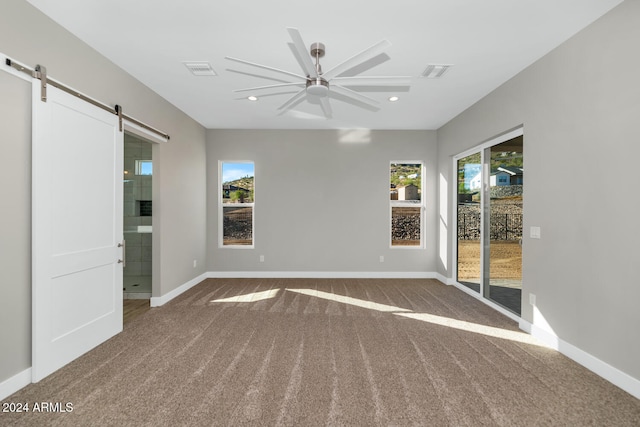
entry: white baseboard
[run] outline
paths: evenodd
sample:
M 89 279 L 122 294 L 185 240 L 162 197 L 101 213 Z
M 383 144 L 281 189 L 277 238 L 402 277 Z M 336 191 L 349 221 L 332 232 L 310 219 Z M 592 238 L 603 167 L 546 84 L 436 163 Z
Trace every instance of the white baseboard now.
M 4 400 L 4 399 L 30 384 L 31 384 L 32 380 L 32 372 L 31 368 L 29 368 L 0 383 L 0 401 Z
M 451 285 L 454 283 L 450 283 L 449 279 L 445 276 L 439 273 L 435 273 L 435 278 L 442 283 L 446 285 Z
M 625 373 L 581 349 L 563 340 L 557 336 L 539 327 L 521 319 L 519 325 L 520 329 L 532 335 L 550 347 L 558 351 L 596 374 L 620 388 L 640 400 L 640 380 L 637 379 Z
M 210 271 L 199 276 L 160 297 L 151 297 L 150 302 L 150 307 L 160 307 L 207 278 L 376 278 L 439 279 L 438 274 L 433 272 L 341 272 L 279 271 Z
M 351 272 L 309 271 L 211 271 L 207 273 L 207 278 L 373 278 L 395 278 L 418 279 L 437 279 L 437 273 L 431 272 Z
M 163 305 L 191 288 L 207 278 L 208 277 L 207 273 L 204 273 L 199 276 L 187 282 L 175 289 L 159 297 L 150 297 L 150 307 L 158 307 Z

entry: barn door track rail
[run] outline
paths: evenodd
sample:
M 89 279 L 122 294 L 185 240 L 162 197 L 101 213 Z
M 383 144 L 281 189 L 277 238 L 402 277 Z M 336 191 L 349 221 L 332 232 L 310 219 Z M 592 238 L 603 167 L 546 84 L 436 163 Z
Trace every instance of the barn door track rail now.
M 123 121 L 125 120 L 161 137 L 168 141 L 171 137 L 166 133 L 150 126 L 136 119 L 124 114 L 122 106 L 118 105 L 111 107 L 101 102 L 95 100 L 47 76 L 47 71 L 46 67 L 39 65 L 32 69 L 17 62 L 6 57 L 5 64 L 15 69 L 41 81 L 41 101 L 47 102 L 47 85 L 53 86 L 69 94 L 79 98 L 93 105 L 109 112 L 119 117 L 119 123 L 120 131 L 123 131 Z

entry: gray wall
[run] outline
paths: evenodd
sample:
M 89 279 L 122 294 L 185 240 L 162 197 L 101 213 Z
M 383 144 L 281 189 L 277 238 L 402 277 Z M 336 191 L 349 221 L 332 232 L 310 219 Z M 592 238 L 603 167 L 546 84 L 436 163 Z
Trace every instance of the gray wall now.
M 207 134 L 208 194 L 208 267 L 209 271 L 351 272 L 435 272 L 436 212 L 436 169 L 437 149 L 434 131 L 265 131 L 209 130 Z M 251 160 L 255 162 L 255 249 L 218 248 L 218 164 L 219 160 Z M 423 160 L 426 166 L 425 187 L 426 207 L 426 249 L 390 249 L 389 200 L 389 163 L 394 160 Z M 259 255 L 264 255 L 265 263 L 259 263 Z M 384 256 L 385 262 L 379 263 L 380 254 Z M 348 142 L 355 139 L 369 142 Z
M 14 121 L 16 117 L 31 117 L 31 85 L 0 70 L 0 130 L 0 243 L 0 382 L 31 366 L 31 245 L 31 218 L 30 214 L 31 198 L 31 120 Z
M 441 185 L 440 201 L 450 202 L 452 171 L 452 156 L 519 125 L 524 124 L 524 166 L 525 170 L 524 201 L 525 235 L 523 249 L 523 319 L 541 326 L 540 318 L 529 304 L 529 293 L 535 293 L 540 314 L 560 338 L 640 380 L 640 344 L 638 328 L 640 324 L 640 281 L 637 269 L 639 255 L 640 229 L 634 226 L 633 213 L 640 205 L 637 195 L 640 148 L 637 125 L 640 115 L 640 98 L 638 42 L 640 38 L 640 1 L 626 1 L 438 130 L 439 170 L 447 182 Z M 441 234 L 447 245 L 446 263 L 439 260 L 438 272 L 454 278 L 451 259 L 452 234 L 447 230 Z M 542 238 L 538 240 L 528 238 L 530 226 L 541 226 Z M 443 225 L 454 225 L 452 213 L 449 208 Z
M 206 191 L 205 132 L 204 128 L 38 11 L 23 0 L 3 0 L 0 4 L 0 52 L 28 66 L 45 65 L 52 77 L 109 105 L 121 104 L 126 113 L 171 134 L 171 142 L 153 146 L 154 172 L 153 182 L 154 222 L 153 259 L 154 265 L 154 296 L 161 296 L 205 272 Z M 0 149 L 0 198 L 2 219 L 0 226 L 0 331 L 0 383 L 30 367 L 31 317 L 30 237 L 31 147 L 31 115 L 30 84 L 1 70 L 0 75 L 0 126 L 2 130 Z M 199 260 L 198 268 L 193 268 L 193 259 Z

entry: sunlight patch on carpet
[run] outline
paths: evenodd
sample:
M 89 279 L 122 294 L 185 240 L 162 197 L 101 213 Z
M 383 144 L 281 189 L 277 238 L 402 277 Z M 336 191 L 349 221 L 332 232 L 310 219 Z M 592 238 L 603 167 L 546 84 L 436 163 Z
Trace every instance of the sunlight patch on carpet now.
M 383 312 L 410 312 L 410 310 L 388 305 L 373 302 L 354 298 L 311 289 L 285 289 L 288 291 L 302 294 L 351 305 Z
M 280 289 L 273 289 L 265 291 L 257 292 L 225 298 L 210 301 L 213 303 L 242 302 L 255 302 L 264 300 L 269 299 L 275 297 L 279 290 Z
M 532 336 L 526 333 L 488 326 L 479 324 L 426 313 L 394 313 L 396 315 L 456 329 L 464 331 L 476 333 L 484 335 L 533 345 L 542 346 L 542 343 Z
M 351 305 L 359 307 L 393 314 L 404 317 L 429 323 L 492 337 L 514 341 L 537 346 L 544 346 L 540 341 L 527 333 L 499 328 L 426 313 L 417 313 L 410 310 L 398 307 L 331 293 L 321 291 L 312 289 L 293 289 L 287 288 L 286 291 L 293 292 L 332 301 Z

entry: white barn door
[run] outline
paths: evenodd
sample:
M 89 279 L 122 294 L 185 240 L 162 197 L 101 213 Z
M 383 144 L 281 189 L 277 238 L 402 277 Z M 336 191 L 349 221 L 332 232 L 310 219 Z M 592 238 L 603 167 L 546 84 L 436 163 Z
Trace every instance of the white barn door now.
M 119 246 L 123 237 L 123 132 L 119 131 L 118 116 L 48 85 L 46 103 L 40 100 L 40 81 L 34 79 L 33 87 L 32 238 L 32 379 L 35 383 L 118 333 L 122 331 L 123 268 L 119 260 L 123 258 L 123 248 Z

